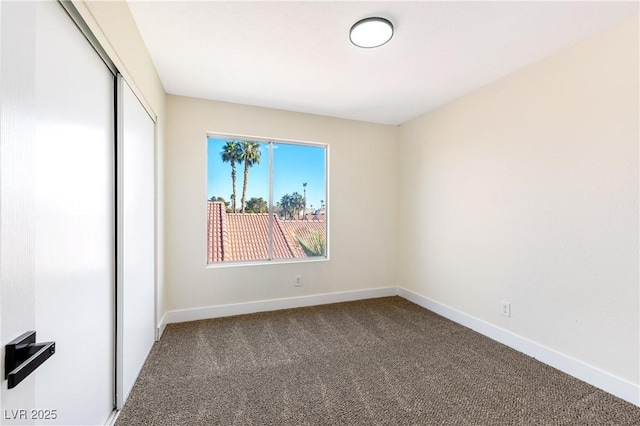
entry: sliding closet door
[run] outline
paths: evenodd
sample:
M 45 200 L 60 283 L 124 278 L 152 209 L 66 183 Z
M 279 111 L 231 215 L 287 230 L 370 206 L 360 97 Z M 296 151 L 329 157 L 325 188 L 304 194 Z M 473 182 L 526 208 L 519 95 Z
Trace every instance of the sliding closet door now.
M 118 294 L 118 303 L 122 308 L 119 335 L 122 349 L 119 353 L 118 386 L 118 407 L 126 399 L 155 340 L 155 246 L 155 223 L 154 122 L 125 81 L 120 77 L 118 86 L 119 100 L 119 119 L 121 132 L 118 145 L 118 172 L 119 176 L 118 197 L 118 254 L 119 261 Z
M 9 389 L 6 380 L 2 381 L 3 424 L 29 424 L 100 425 L 105 423 L 113 411 L 115 390 L 115 283 L 114 108 L 114 77 L 58 2 L 2 2 L 2 39 L 0 173 L 1 189 L 0 288 L 2 292 L 2 346 L 27 331 L 35 330 L 37 342 L 56 341 L 55 353 L 16 387 Z

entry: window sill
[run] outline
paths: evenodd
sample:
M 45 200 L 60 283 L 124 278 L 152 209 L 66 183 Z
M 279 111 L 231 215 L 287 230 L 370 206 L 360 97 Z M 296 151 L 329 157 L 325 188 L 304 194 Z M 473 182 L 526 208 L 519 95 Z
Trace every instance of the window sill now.
M 292 264 L 309 263 L 324 262 L 329 261 L 329 256 L 319 256 L 316 258 L 292 259 L 277 259 L 271 260 L 249 261 L 227 262 L 208 263 L 206 266 L 206 269 L 213 269 L 231 267 L 260 266 L 263 265 L 275 265 Z

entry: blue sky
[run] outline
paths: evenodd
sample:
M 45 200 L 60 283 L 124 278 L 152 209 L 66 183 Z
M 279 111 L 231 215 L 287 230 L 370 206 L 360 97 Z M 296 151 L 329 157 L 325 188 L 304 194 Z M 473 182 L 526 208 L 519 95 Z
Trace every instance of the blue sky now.
M 285 194 L 296 192 L 303 194 L 303 183 L 307 182 L 307 207 L 313 205 L 314 209 L 319 208 L 321 199 L 326 203 L 325 178 L 325 148 L 320 146 L 298 145 L 274 142 L 274 177 L 274 205 Z M 231 169 L 229 163 L 223 163 L 220 154 L 224 145 L 228 139 L 217 139 L 208 137 L 208 174 L 207 197 L 217 196 L 223 197 L 226 201 L 230 201 L 232 192 Z M 261 143 L 261 162 L 250 168 L 247 192 L 247 200 L 253 197 L 261 197 L 268 202 L 269 175 L 269 151 L 267 143 Z M 240 202 L 242 194 L 244 167 L 242 163 L 236 165 L 236 179 L 237 207 L 240 208 Z

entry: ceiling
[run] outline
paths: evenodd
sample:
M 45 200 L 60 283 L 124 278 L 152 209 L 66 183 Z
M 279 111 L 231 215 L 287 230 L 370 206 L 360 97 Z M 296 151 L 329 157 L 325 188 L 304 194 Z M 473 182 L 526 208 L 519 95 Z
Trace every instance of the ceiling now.
M 639 2 L 437 2 L 301 1 L 297 2 L 183 1 L 129 1 L 129 6 L 166 90 L 170 94 L 202 98 L 394 125 L 400 124 L 565 48 L 638 12 Z M 359 19 L 381 15 L 394 23 L 396 33 L 389 43 L 374 49 L 361 49 L 351 44 L 348 35 L 350 27 Z

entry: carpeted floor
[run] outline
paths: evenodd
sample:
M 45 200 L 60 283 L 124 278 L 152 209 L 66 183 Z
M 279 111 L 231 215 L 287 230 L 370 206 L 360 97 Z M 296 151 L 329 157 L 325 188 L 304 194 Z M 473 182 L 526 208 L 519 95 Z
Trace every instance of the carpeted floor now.
M 433 425 L 640 425 L 640 408 L 608 394 L 398 297 L 385 298 L 168 325 L 160 342 L 156 343 L 117 421 L 118 425 Z

